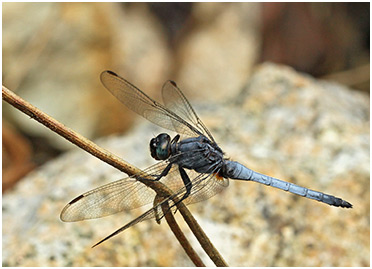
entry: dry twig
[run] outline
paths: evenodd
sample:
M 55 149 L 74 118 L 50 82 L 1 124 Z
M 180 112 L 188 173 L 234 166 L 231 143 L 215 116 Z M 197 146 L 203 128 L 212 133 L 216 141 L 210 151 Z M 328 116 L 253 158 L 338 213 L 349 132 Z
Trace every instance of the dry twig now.
M 130 176 L 136 176 L 141 170 L 126 162 L 117 156 L 95 144 L 86 138 L 70 129 L 30 104 L 2 85 L 2 98 L 8 103 L 37 121 L 87 152 L 116 168 Z M 227 266 L 226 262 L 215 248 L 189 211 L 186 206 L 175 197 L 174 202 L 193 233 L 207 254 L 215 264 L 217 266 Z M 190 258 L 196 266 L 204 266 L 201 260 L 191 246 L 177 224 L 172 213 L 166 213 L 166 219 L 176 237 Z M 151 188 L 161 197 L 170 197 L 173 193 L 169 188 L 159 181 L 151 181 L 138 178 L 142 183 Z M 168 210 L 169 205 L 163 202 L 162 210 Z

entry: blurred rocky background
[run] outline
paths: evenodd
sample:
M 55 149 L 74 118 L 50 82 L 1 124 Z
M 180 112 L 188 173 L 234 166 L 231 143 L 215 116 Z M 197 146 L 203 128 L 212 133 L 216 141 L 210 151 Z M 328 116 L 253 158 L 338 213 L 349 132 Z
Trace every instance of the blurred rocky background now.
M 148 153 L 148 140 L 163 130 L 136 117 L 107 92 L 98 79 L 103 70 L 113 70 L 159 101 L 163 81 L 174 79 L 188 97 L 227 155 L 258 171 L 307 187 L 340 196 L 354 204 L 353 210 L 333 208 L 286 193 L 245 182 L 232 182 L 224 193 L 191 208 L 230 266 L 369 266 L 369 209 L 370 205 L 369 180 L 369 93 L 370 89 L 369 52 L 369 3 L 67 3 L 3 3 L 3 84 L 40 109 L 90 139 L 100 138 L 99 143 L 138 167 L 144 168 L 153 162 Z M 58 216 L 64 205 L 74 197 L 92 188 L 125 176 L 78 149 L 9 105 L 3 102 L 2 112 L 3 202 L 3 266 L 190 266 L 189 261 L 165 224 L 159 226 L 151 221 L 140 224 L 92 251 L 89 246 L 138 215 L 138 211 L 98 220 L 79 223 L 61 223 Z

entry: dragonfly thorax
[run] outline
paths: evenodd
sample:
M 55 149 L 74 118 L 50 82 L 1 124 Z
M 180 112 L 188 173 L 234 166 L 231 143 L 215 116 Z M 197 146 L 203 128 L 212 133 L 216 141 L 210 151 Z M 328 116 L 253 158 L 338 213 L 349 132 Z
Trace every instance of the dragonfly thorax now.
M 165 133 L 161 133 L 155 138 L 151 139 L 150 144 L 150 149 L 151 155 L 154 159 L 159 160 L 165 160 L 169 157 L 171 153 L 171 149 L 170 145 L 171 145 L 170 141 L 170 137 L 169 135 Z

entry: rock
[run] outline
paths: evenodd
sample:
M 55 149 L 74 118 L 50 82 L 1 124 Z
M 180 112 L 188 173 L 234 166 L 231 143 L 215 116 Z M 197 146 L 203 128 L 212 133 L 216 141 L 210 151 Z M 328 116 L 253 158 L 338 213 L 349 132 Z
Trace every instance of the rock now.
M 340 197 L 352 203 L 354 209 L 339 209 L 256 183 L 230 180 L 230 185 L 225 191 L 208 200 L 189 207 L 216 247 L 230 266 L 369 266 L 369 153 L 369 96 L 329 82 L 319 81 L 286 67 L 263 63 L 257 69 L 239 94 L 227 96 L 224 101 L 213 103 L 206 101 L 193 104 L 198 114 L 212 133 L 227 156 L 257 171 L 306 187 Z M 89 248 L 96 242 L 142 213 L 141 209 L 126 212 L 96 220 L 72 223 L 64 223 L 59 220 L 60 211 L 69 201 L 86 191 L 126 176 L 80 150 L 76 149 L 47 164 L 24 179 L 14 190 L 3 195 L 3 266 L 193 266 L 164 222 L 159 226 L 153 221 L 143 222 L 93 249 Z M 155 163 L 149 156 L 148 143 L 151 138 L 164 130 L 144 121 L 125 136 L 105 138 L 96 142 L 141 169 Z M 206 265 L 213 265 L 205 254 L 201 254 Z M 184 231 L 188 231 L 186 225 L 182 225 Z M 183 223 L 178 213 L 176 218 Z
M 196 3 L 193 10 L 194 26 L 191 32 L 183 38 L 177 51 L 177 64 L 178 72 L 175 81 L 182 81 L 183 89 L 190 89 L 190 96 L 195 96 L 201 99 L 207 98 L 214 101 L 225 98 L 228 93 L 233 96 L 236 94 L 238 89 L 244 85 L 247 75 L 251 73 L 255 63 L 258 59 L 261 36 L 258 30 L 260 23 L 259 15 L 261 11 L 260 4 L 256 3 Z
M 99 79 L 100 73 L 107 69 L 114 70 L 135 82 L 143 81 L 139 86 L 149 90 L 158 89 L 164 81 L 166 70 L 165 63 L 169 62 L 167 56 L 166 45 L 159 26 L 154 22 L 154 18 L 141 4 L 129 9 L 117 3 L 9 3 L 4 6 L 4 75 L 3 84 L 36 106 L 62 122 L 68 122 L 71 128 L 89 137 L 96 137 L 126 130 L 132 123 L 130 115 L 114 98 L 108 98 Z M 68 149 L 67 143 L 44 128 L 29 121 L 27 117 L 6 106 L 3 115 L 28 135 L 41 136 L 50 141 L 58 149 Z

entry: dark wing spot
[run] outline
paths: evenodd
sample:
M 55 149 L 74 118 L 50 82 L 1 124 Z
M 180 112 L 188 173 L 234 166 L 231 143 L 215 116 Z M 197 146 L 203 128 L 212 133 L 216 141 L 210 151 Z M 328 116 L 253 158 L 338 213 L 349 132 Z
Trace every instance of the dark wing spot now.
M 75 198 L 70 202 L 69 203 L 70 205 L 76 203 L 76 202 L 84 197 L 85 196 L 81 195 Z
M 173 86 L 177 87 L 177 85 L 174 81 L 170 80 L 170 82 Z
M 107 70 L 106 72 L 112 75 L 117 76 L 119 76 L 117 74 L 112 71 Z

